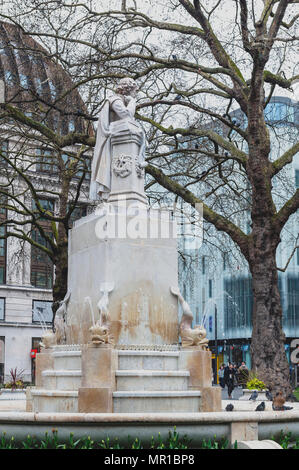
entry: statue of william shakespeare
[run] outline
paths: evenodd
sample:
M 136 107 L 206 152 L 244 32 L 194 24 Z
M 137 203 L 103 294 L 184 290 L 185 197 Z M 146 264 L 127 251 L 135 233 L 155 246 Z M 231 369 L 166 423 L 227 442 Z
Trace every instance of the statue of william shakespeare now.
M 90 190 L 90 199 L 107 201 L 111 188 L 111 178 L 112 154 L 111 137 L 125 133 L 132 133 L 140 135 L 140 146 L 138 160 L 141 168 L 145 166 L 144 161 L 145 145 L 146 141 L 144 132 L 138 125 L 134 118 L 136 107 L 137 86 L 134 80 L 130 78 L 124 78 L 119 81 L 115 91 L 115 94 L 105 100 L 100 112 L 97 129 L 96 142 L 92 163 Z

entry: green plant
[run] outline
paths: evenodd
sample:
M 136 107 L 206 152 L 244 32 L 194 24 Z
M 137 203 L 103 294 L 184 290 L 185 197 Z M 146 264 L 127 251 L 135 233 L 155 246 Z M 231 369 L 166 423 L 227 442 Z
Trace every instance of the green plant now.
M 224 438 L 219 441 L 218 442 L 215 434 L 213 441 L 212 439 L 208 439 L 206 442 L 205 438 L 201 443 L 201 448 L 204 449 L 227 449 L 228 447 L 228 440 Z
M 119 439 L 115 438 L 114 443 L 110 441 L 110 438 L 108 437 L 104 440 L 103 440 L 99 443 L 99 447 L 103 449 L 122 449 L 122 448 L 118 442 L 118 440 Z
M 10 369 L 10 377 L 11 377 L 10 381 L 4 384 L 4 386 L 5 388 L 14 390 L 16 389 L 20 389 L 24 388 L 24 383 L 22 379 L 22 378 L 24 371 L 23 369 L 19 371 L 17 370 L 17 366 L 15 369 Z
M 17 449 L 14 437 L 12 436 L 9 440 L 6 436 L 6 432 L 3 432 L 2 436 L 0 440 L 0 449 Z
M 299 438 L 296 438 L 296 441 L 292 440 L 292 433 L 290 432 L 285 433 L 281 430 L 279 434 L 276 438 L 272 436 L 272 438 L 271 439 L 279 443 L 283 449 L 299 449 Z
M 255 390 L 253 389 L 259 390 L 263 390 L 267 388 L 266 384 L 263 381 L 259 379 L 254 371 L 249 371 L 248 377 L 248 381 L 246 383 L 246 388 L 250 390 Z

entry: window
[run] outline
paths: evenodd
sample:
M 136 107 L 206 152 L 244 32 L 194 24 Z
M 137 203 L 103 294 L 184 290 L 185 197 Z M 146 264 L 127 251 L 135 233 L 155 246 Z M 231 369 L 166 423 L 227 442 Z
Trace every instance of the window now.
M 6 283 L 6 254 L 7 240 L 4 238 L 0 238 L 0 285 Z M 1 200 L 0 203 L 0 222 L 6 219 L 6 208 L 2 206 L 1 205 Z M 4 226 L 0 226 L 0 237 L 1 237 L 5 236 L 6 232 L 6 227 Z
M 16 75 L 9 71 L 5 71 L 5 82 L 8 86 L 12 86 L 15 85 L 16 81 Z
M 69 226 L 71 229 L 75 221 L 87 215 L 87 206 L 82 204 L 75 207 L 70 217 L 69 222 Z
M 56 88 L 54 84 L 51 80 L 48 81 L 49 85 L 51 97 L 53 101 L 56 99 Z
M 37 149 L 36 171 L 40 173 L 56 173 L 57 171 L 57 166 L 55 162 L 52 150 L 46 149 Z
M 32 311 L 32 322 L 34 323 L 38 323 L 42 325 L 45 323 L 50 324 L 51 324 L 53 319 L 52 303 L 51 301 L 47 301 L 33 300 Z
M 36 287 L 51 289 L 53 285 L 53 264 L 47 253 L 43 251 L 39 248 L 32 245 L 31 250 L 31 284 Z M 49 242 L 39 233 L 38 229 L 34 229 L 31 234 L 32 239 L 41 245 L 47 247 L 49 246 Z M 51 236 L 53 232 L 48 232 L 47 235 Z
M 73 176 L 73 178 L 78 179 L 82 177 L 83 172 L 85 172 L 85 180 L 90 180 L 91 174 L 91 158 L 85 155 L 85 161 L 83 162 L 82 160 L 78 160 L 76 167 L 76 172 Z M 62 158 L 66 167 L 68 166 L 70 158 L 70 156 L 66 154 L 62 154 Z M 82 156 L 81 159 L 83 158 Z
M 53 264 L 47 253 L 38 247 L 32 245 L 31 250 L 31 284 L 36 287 L 50 289 L 53 285 Z M 32 240 L 40 245 L 50 249 L 50 243 L 40 232 L 37 227 L 33 227 L 31 234 Z M 39 222 L 45 233 L 48 238 L 53 238 L 53 232 L 51 229 L 51 222 L 41 217 Z M 54 200 L 40 199 L 39 202 L 44 210 L 47 210 L 53 213 L 54 211 Z M 33 210 L 36 210 L 36 204 L 33 200 Z
M 19 74 L 19 78 L 21 87 L 25 89 L 28 89 L 29 87 L 28 78 L 27 76 L 23 74 Z
M 4 321 L 5 319 L 5 298 L 0 298 L 0 321 Z
M 299 275 L 289 275 L 287 278 L 287 305 L 284 311 L 283 326 L 291 328 L 298 328 L 299 322 Z
M 0 337 L 0 382 L 3 383 L 4 381 L 4 375 L 5 357 L 5 337 Z
M 223 270 L 225 271 L 227 267 L 228 261 L 228 253 L 226 252 L 224 253 L 223 254 Z
M 42 82 L 40 78 L 39 77 L 35 77 L 35 82 L 36 90 L 39 95 L 42 95 L 43 91 Z
M 8 153 L 8 141 L 6 140 L 2 140 L 0 143 L 0 153 L 1 151 L 0 158 L 0 167 L 2 167 L 7 166 L 7 162 L 4 157 L 6 157 L 7 159 Z
M 68 123 L 68 126 L 69 132 L 74 132 L 75 130 L 75 124 L 74 120 L 70 120 Z
M 266 121 L 271 122 L 279 122 L 283 123 L 288 122 L 294 122 L 294 106 L 292 105 L 288 105 L 287 103 L 279 102 L 271 102 L 266 106 L 265 111 L 265 117 Z
M 209 298 L 212 298 L 213 294 L 213 282 L 210 278 L 209 283 Z
M 225 331 L 237 329 L 238 328 L 251 327 L 252 305 L 253 301 L 252 290 L 252 282 L 250 277 L 242 277 L 234 278 L 232 277 L 224 280 L 224 327 Z
M 204 276 L 205 272 L 205 256 L 202 256 L 202 273 Z

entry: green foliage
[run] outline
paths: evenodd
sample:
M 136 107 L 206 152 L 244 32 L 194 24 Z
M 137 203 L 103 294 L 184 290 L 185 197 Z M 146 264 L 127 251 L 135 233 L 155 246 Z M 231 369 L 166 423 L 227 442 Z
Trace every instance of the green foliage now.
M 292 437 L 292 433 L 290 432 L 285 433 L 281 430 L 278 436 L 274 438 L 272 435 L 272 440 L 273 440 L 281 445 L 283 449 L 295 449 L 299 450 L 299 438 L 293 439 Z
M 262 390 L 267 389 L 267 387 L 265 383 L 257 377 L 256 373 L 253 371 L 249 371 L 248 378 L 248 380 L 246 384 L 246 388 L 250 390 Z
M 227 449 L 229 445 L 229 443 L 227 439 L 224 439 L 224 438 L 219 441 L 216 440 L 216 435 L 215 435 L 213 440 L 210 439 L 207 441 L 204 439 L 201 444 L 201 448 L 204 449 Z
M 149 446 L 145 446 L 139 438 L 133 438 L 128 437 L 128 442 L 127 446 L 121 446 L 118 439 L 111 440 L 109 437 L 98 442 L 93 441 L 90 436 L 80 438 L 76 438 L 72 432 L 67 441 L 61 442 L 58 437 L 58 433 L 57 429 L 53 429 L 50 433 L 46 432 L 43 439 L 39 439 L 35 436 L 27 435 L 23 441 L 17 443 L 14 437 L 8 437 L 4 431 L 0 440 L 0 449 L 141 449 L 145 448 L 156 449 L 186 449 L 191 448 L 191 442 L 186 435 L 180 438 L 179 434 L 174 426 L 174 432 L 170 431 L 167 439 L 163 441 L 160 432 L 155 440 L 153 435 Z M 293 439 L 291 432 L 285 433 L 282 430 L 279 435 L 271 438 L 282 446 L 283 449 L 299 449 L 299 438 Z M 203 439 L 198 449 L 230 449 L 229 440 L 225 438 L 217 439 L 216 434 L 213 439 Z M 236 440 L 232 448 L 238 449 Z
M 9 389 L 13 389 L 11 390 L 18 389 L 23 389 L 24 387 L 24 383 L 22 379 L 22 378 L 24 371 L 25 370 L 22 370 L 18 371 L 16 367 L 15 369 L 10 369 L 10 381 L 4 384 L 4 388 Z

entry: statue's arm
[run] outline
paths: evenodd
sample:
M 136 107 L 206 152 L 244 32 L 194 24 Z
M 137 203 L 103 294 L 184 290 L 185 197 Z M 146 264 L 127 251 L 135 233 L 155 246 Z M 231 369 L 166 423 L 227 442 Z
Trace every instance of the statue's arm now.
M 131 99 L 127 106 L 125 106 L 125 105 L 121 99 L 121 98 L 114 100 L 111 106 L 114 112 L 118 115 L 120 119 L 133 118 L 135 113 L 136 107 L 136 102 L 134 98 Z

